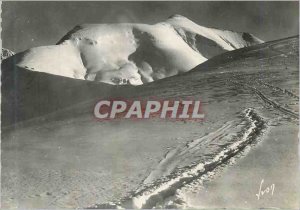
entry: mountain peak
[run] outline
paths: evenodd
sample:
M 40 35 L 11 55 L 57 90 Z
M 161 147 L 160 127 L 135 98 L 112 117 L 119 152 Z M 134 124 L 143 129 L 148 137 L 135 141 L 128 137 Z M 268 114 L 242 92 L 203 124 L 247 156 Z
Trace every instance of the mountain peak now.
M 169 15 L 168 19 L 189 19 L 187 18 L 186 17 L 179 14 L 174 14 L 170 16 Z
M 56 45 L 33 48 L 18 55 L 21 58 L 17 65 L 22 68 L 78 79 L 83 79 L 112 84 L 128 84 L 137 85 L 161 79 L 169 76 L 188 71 L 216 55 L 232 50 L 257 44 L 263 42 L 247 33 L 243 34 L 235 32 L 206 28 L 181 15 L 175 14 L 165 21 L 155 25 L 130 23 L 122 24 L 87 24 L 76 27 L 72 30 Z
M 3 60 L 15 54 L 14 52 L 8 49 L 4 48 L 2 48 L 1 56 L 1 60 Z

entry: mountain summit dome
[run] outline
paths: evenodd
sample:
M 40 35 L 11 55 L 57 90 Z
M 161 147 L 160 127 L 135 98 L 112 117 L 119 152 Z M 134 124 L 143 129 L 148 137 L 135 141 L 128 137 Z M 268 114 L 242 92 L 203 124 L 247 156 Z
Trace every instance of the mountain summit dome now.
M 78 79 L 95 81 L 113 84 L 126 84 L 139 85 L 175 75 L 179 73 L 186 72 L 216 55 L 236 49 L 258 44 L 264 42 L 250 34 L 204 27 L 197 24 L 186 17 L 177 14 L 172 16 L 165 21 L 153 25 L 145 24 L 128 23 L 108 24 L 85 24 L 77 26 L 69 32 L 55 45 L 32 48 L 14 56 L 10 60 L 19 57 L 13 61 L 14 65 L 33 71 L 43 72 Z

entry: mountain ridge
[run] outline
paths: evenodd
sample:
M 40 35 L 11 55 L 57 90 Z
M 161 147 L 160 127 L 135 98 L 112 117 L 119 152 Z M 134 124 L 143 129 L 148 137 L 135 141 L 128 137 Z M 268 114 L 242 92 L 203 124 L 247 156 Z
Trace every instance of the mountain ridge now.
M 84 24 L 76 26 L 61 39 L 56 45 L 36 47 L 17 54 L 14 62 L 18 66 L 33 71 L 43 72 L 72 78 L 102 82 L 117 85 L 124 84 L 139 85 L 188 71 L 216 55 L 233 50 L 262 43 L 263 41 L 248 33 L 242 33 L 204 27 L 197 24 L 185 17 L 179 15 L 175 15 L 166 20 L 152 25 L 146 24 L 121 23 L 115 24 Z

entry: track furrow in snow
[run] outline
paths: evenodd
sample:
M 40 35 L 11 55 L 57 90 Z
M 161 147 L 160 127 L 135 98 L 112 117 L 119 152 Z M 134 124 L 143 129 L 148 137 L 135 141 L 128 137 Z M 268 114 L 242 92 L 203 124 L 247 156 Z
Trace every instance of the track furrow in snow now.
M 298 120 L 299 118 L 299 114 L 291 110 L 284 107 L 270 98 L 268 97 L 263 93 L 255 87 L 252 86 L 247 84 L 234 81 L 230 80 L 229 80 L 230 82 L 238 85 L 243 86 L 251 90 L 260 98 L 267 104 L 271 105 L 274 108 L 282 113 L 283 113 L 290 116 L 291 117 Z
M 279 91 L 287 95 L 288 96 L 298 99 L 299 99 L 299 96 L 298 96 L 292 92 L 286 89 L 281 88 L 268 83 L 262 82 L 260 82 L 262 85 L 277 91 Z
M 211 172 L 237 154 L 242 151 L 248 145 L 254 142 L 261 133 L 265 127 L 265 122 L 252 108 L 248 108 L 243 113 L 243 120 L 240 122 L 238 134 L 231 136 L 233 140 L 230 144 L 217 152 L 210 158 L 187 166 L 175 173 L 171 173 L 169 176 L 165 176 L 160 179 L 140 188 L 130 196 L 113 203 L 99 204 L 89 207 L 92 208 L 144 208 L 154 208 L 168 198 L 174 195 L 176 191 L 198 179 L 209 172 Z M 199 150 L 203 150 L 201 143 L 223 133 L 223 136 L 226 136 L 225 133 L 229 134 L 231 129 L 230 127 L 235 125 L 230 122 L 226 124 L 216 131 L 198 139 L 188 142 L 181 150 L 178 148 L 174 149 L 175 161 L 178 157 L 176 155 L 177 151 L 181 155 L 186 154 L 195 152 L 195 147 Z M 170 156 L 166 155 L 166 156 L 157 167 L 161 167 L 163 162 L 165 161 L 172 165 L 170 160 Z M 219 140 L 221 142 L 223 137 L 221 136 Z

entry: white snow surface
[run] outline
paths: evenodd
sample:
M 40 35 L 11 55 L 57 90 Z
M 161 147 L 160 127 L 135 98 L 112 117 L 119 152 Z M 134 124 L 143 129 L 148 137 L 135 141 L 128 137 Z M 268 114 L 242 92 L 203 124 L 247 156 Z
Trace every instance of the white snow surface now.
M 17 65 L 29 70 L 48 73 L 78 79 L 83 79 L 119 85 L 126 84 L 139 85 L 188 71 L 212 57 L 218 54 L 228 51 L 257 44 L 264 42 L 248 33 L 242 33 L 203 27 L 180 15 L 174 15 L 165 21 L 153 25 L 124 23 L 118 24 L 85 24 L 77 26 L 66 35 L 55 45 L 32 48 L 18 54 L 21 58 Z

